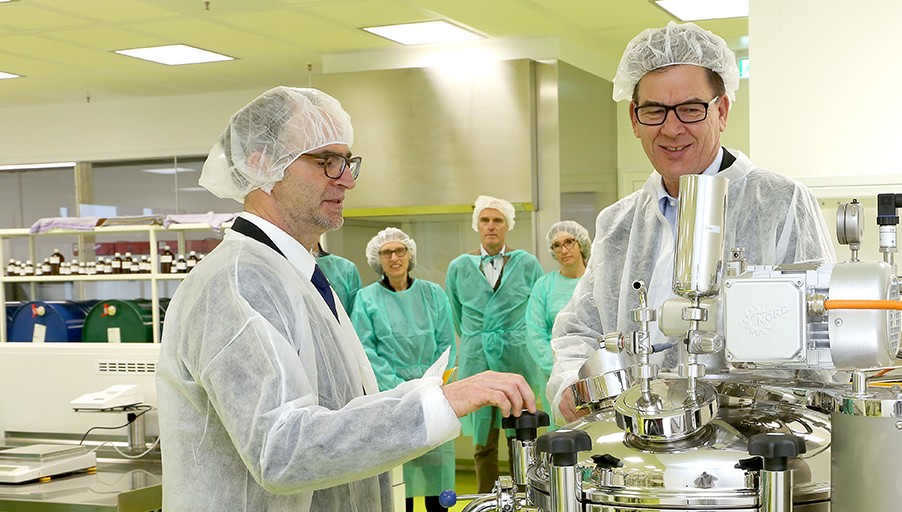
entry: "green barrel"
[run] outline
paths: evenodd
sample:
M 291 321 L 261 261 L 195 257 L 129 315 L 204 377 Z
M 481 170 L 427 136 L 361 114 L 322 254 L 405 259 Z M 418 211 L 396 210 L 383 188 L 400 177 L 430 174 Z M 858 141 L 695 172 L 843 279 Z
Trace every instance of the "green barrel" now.
M 81 337 L 84 342 L 137 343 L 153 343 L 152 300 L 146 299 L 122 300 L 112 299 L 97 302 L 91 309 L 86 317 Z M 160 321 L 162 322 L 169 299 L 160 298 Z

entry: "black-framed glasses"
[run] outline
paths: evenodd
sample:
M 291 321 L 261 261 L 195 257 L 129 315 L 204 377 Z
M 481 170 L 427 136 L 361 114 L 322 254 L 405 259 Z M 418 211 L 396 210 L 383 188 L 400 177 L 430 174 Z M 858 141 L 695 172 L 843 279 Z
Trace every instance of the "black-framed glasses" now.
M 577 244 L 577 240 L 574 238 L 569 238 L 564 240 L 555 242 L 551 244 L 551 250 L 554 252 L 561 252 L 565 248 L 569 251 L 573 251 Z
M 640 106 L 634 107 L 634 112 L 637 120 L 640 124 L 650 126 L 657 126 L 665 123 L 667 116 L 670 111 L 674 112 L 679 121 L 688 124 L 704 121 L 707 117 L 709 108 L 722 96 L 718 96 L 706 103 L 700 102 L 689 102 L 671 106 L 665 105 L 656 105 Z
M 387 260 L 391 259 L 392 255 L 395 255 L 402 259 L 409 252 L 406 246 L 393 249 L 388 249 L 380 250 L 379 254 L 381 258 Z
M 349 157 L 334 153 L 323 153 L 321 154 L 308 154 L 300 155 L 312 159 L 314 163 L 321 167 L 328 178 L 338 180 L 346 170 L 350 169 L 352 178 L 356 180 L 359 174 L 362 161 L 362 156 Z

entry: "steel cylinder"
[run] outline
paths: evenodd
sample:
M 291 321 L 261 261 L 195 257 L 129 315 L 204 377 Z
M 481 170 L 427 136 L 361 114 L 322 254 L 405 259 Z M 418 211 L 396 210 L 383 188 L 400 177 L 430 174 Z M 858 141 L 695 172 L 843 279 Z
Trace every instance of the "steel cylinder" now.
M 713 296 L 719 292 L 724 258 L 724 227 L 729 179 L 718 176 L 696 175 L 685 175 L 680 178 L 680 198 L 677 235 L 674 259 L 673 290 L 677 295 L 688 298 Z

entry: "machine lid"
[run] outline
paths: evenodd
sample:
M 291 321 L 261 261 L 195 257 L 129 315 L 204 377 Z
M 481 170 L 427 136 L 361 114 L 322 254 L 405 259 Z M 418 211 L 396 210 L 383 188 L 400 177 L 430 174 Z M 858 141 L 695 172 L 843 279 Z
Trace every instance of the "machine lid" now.
M 749 458 L 748 439 L 758 433 L 775 432 L 797 435 L 805 440 L 806 453 L 790 462 L 794 483 L 794 501 L 800 504 L 830 500 L 830 420 L 828 414 L 807 408 L 807 395 L 787 389 L 783 392 L 771 385 L 766 386 L 729 382 L 714 385 L 720 393 L 715 417 L 696 432 L 678 440 L 653 440 L 625 432 L 615 424 L 617 414 L 613 407 L 607 407 L 570 424 L 566 428 L 585 430 L 593 440 L 593 450 L 580 454 L 577 468 L 582 484 L 584 502 L 628 508 L 633 507 L 655 510 L 660 508 L 707 509 L 758 509 L 758 472 L 745 469 L 739 462 Z M 530 488 L 537 497 L 550 495 L 549 463 L 540 456 L 540 463 L 527 472 Z
M 714 417 L 717 411 L 717 393 L 713 386 L 701 381 L 696 381 L 696 391 L 694 395 L 688 394 L 688 382 L 684 379 L 658 379 L 649 382 L 649 393 L 643 393 L 641 387 L 637 385 L 620 394 L 617 398 L 614 406 L 617 425 L 625 431 L 645 439 L 654 440 L 678 440 L 696 433 Z

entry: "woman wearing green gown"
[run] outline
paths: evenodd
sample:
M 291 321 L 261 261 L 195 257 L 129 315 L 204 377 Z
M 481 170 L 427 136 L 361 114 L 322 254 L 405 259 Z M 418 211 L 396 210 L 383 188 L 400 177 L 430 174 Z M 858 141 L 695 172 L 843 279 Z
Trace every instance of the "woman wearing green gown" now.
M 383 279 L 361 289 L 356 296 L 351 319 L 373 368 L 381 391 L 391 389 L 406 381 L 422 377 L 424 373 L 447 348 L 451 351 L 448 367 L 453 367 L 455 359 L 455 336 L 449 301 L 441 287 L 435 283 L 411 277 L 410 272 L 416 265 L 416 244 L 406 233 L 396 228 L 386 228 L 378 233 L 367 245 L 366 252 L 368 263 Z M 408 512 L 413 512 L 413 497 L 424 496 L 427 512 L 439 512 L 446 509 L 438 503 L 438 496 L 444 489 L 454 489 L 455 455 L 453 442 L 449 442 L 403 465 Z

